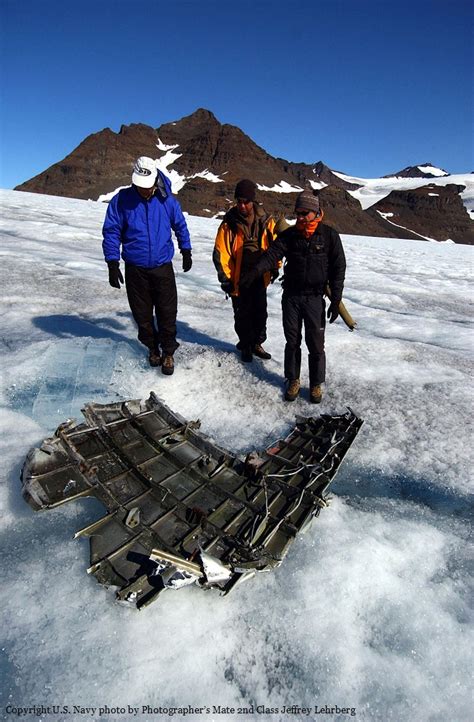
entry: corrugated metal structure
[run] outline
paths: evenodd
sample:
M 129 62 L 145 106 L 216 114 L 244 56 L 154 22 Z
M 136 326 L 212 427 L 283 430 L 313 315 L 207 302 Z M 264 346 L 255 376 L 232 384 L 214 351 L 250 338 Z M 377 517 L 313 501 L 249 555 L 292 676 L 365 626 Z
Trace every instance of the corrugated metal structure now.
M 88 571 L 101 583 L 117 590 L 117 597 L 140 608 L 154 600 L 161 591 L 196 583 L 204 588 L 217 587 L 224 593 L 259 571 L 268 570 L 280 564 L 293 538 L 327 505 L 325 493 L 363 422 L 350 409 L 344 415 L 298 419 L 293 431 L 264 452 L 250 454 L 244 460 L 219 447 L 199 431 L 199 422 L 187 422 L 168 408 L 152 393 L 147 401 L 134 400 L 103 405 L 90 403 L 83 411 L 85 423 L 66 422 L 57 429 L 54 436 L 28 454 L 22 473 L 24 499 L 35 509 L 51 508 L 83 496 L 95 496 L 107 509 L 107 515 L 75 534 L 90 537 L 91 565 Z

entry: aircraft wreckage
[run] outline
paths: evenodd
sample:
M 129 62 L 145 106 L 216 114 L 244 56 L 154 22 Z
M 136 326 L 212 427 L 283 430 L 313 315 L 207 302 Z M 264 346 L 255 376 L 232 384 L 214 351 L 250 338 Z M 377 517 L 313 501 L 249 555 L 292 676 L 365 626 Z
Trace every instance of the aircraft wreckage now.
M 51 508 L 80 497 L 94 496 L 106 507 L 107 514 L 76 533 L 75 537 L 89 536 L 91 564 L 88 570 L 103 585 L 116 588 L 118 599 L 141 608 L 154 601 L 164 589 L 175 589 L 194 583 L 204 588 L 217 587 L 224 594 L 259 571 L 266 571 L 279 566 L 293 540 L 327 504 L 326 492 L 363 422 L 350 409 L 343 415 L 297 418 L 295 428 L 287 437 L 261 453 L 252 452 L 244 460 L 219 447 L 199 431 L 200 421 L 186 421 L 173 412 L 152 393 L 146 401 L 134 400 L 108 404 L 88 404 L 83 411 L 85 422 L 68 421 L 58 427 L 54 435 L 29 452 L 22 471 L 23 497 L 36 510 Z

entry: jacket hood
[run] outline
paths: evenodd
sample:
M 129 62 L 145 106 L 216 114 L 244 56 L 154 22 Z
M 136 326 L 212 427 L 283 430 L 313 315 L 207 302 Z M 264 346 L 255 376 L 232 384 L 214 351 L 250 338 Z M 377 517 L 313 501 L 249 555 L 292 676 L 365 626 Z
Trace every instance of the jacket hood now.
M 157 192 L 163 199 L 171 195 L 172 195 L 171 182 L 169 178 L 159 170 L 158 170 L 156 186 L 157 186 L 156 194 Z

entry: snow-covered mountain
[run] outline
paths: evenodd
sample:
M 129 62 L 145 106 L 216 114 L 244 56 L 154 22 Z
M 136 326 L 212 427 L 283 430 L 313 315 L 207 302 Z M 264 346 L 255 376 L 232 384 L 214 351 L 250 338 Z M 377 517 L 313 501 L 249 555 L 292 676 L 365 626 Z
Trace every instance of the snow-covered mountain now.
M 342 233 L 419 239 L 424 238 L 470 244 L 474 243 L 474 226 L 467 212 L 474 212 L 474 175 L 451 176 L 444 170 L 427 163 L 405 168 L 396 175 L 380 179 L 361 179 L 334 171 L 321 161 L 313 163 L 296 163 L 273 157 L 236 126 L 221 123 L 210 111 L 202 108 L 179 120 L 164 124 L 156 129 L 143 124 L 124 125 L 117 134 L 108 128 L 89 136 L 65 158 L 35 177 L 17 186 L 17 190 L 77 198 L 107 200 L 121 187 L 129 185 L 132 164 L 138 155 L 147 155 L 156 159 L 157 166 L 171 178 L 174 192 L 187 212 L 204 217 L 216 217 L 223 214 L 232 201 L 236 181 L 245 177 L 253 178 L 259 188 L 259 198 L 269 212 L 293 215 L 295 195 L 307 186 L 320 190 L 327 221 Z M 423 187 L 433 181 L 442 186 L 453 185 L 447 205 L 428 193 L 421 198 L 409 191 Z M 383 215 L 364 212 L 371 203 L 386 197 L 394 190 L 399 191 L 395 208 L 384 207 Z M 387 222 L 387 213 L 392 213 L 391 222 Z M 411 213 L 417 221 L 412 223 Z
M 348 266 L 344 299 L 359 328 L 351 334 L 340 320 L 327 329 L 328 378 L 320 413 L 338 413 L 350 406 L 366 421 L 332 488 L 334 500 L 304 536 L 296 540 L 283 565 L 272 574 L 258 576 L 225 598 L 193 588 L 166 592 L 155 605 L 140 613 L 115 603 L 113 595 L 87 576 L 88 543 L 71 539 L 74 532 L 103 513 L 91 500 L 35 514 L 20 496 L 20 470 L 26 454 L 69 416 L 79 417 L 83 402 L 147 397 L 152 390 L 185 419 L 201 419 L 201 430 L 237 454 L 264 447 L 293 427 L 295 415 L 312 416 L 316 409 L 307 402 L 308 378 L 303 375 L 303 395 L 292 405 L 282 401 L 283 341 L 279 283 L 269 287 L 268 347 L 273 360 L 242 365 L 236 352 L 231 306 L 220 290 L 210 256 L 218 220 L 189 216 L 194 265 L 187 275 L 176 265 L 179 300 L 178 350 L 174 377 L 166 377 L 148 366 L 144 350 L 137 341 L 124 290 L 111 289 L 101 254 L 102 203 L 0 190 L 2 257 L 2 473 L 0 482 L 2 577 L 1 589 L 3 718 L 35 719 L 66 720 L 169 719 L 169 708 L 202 708 L 186 720 L 253 720 L 237 712 L 238 707 L 277 709 L 276 713 L 254 713 L 263 722 L 320 717 L 314 706 L 349 710 L 325 714 L 325 719 L 466 721 L 472 718 L 470 675 L 473 643 L 469 612 L 468 539 L 472 509 L 469 484 L 472 465 L 472 249 L 466 246 L 344 235 Z M 39 706 L 68 705 L 68 712 L 40 712 Z M 309 715 L 281 711 L 293 705 L 312 709 Z M 212 709 L 219 705 L 235 709 L 221 714 Z
M 433 166 L 434 165 L 430 162 L 425 163 L 413 166 L 409 166 L 393 174 L 389 174 L 384 177 L 416 177 L 421 178 L 444 177 L 450 175 L 446 170 Z

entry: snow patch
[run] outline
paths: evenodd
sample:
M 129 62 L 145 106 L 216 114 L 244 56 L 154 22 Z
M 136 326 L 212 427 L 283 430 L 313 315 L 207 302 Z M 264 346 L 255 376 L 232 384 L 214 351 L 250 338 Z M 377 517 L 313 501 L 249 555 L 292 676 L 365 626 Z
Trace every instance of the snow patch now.
M 110 202 L 111 199 L 121 190 L 130 186 L 121 186 L 106 194 L 103 194 L 98 197 L 97 202 Z
M 320 182 L 316 181 L 314 181 L 310 179 L 309 182 L 309 183 L 313 189 L 318 190 L 323 189 L 321 188 L 327 187 L 327 184 L 321 181 Z
M 213 183 L 217 183 L 224 182 L 221 178 L 213 173 L 207 169 L 205 170 L 186 177 L 186 181 L 195 178 L 199 177 L 209 181 Z
M 167 145 L 162 142 L 160 138 L 158 138 L 158 143 L 156 144 L 158 149 L 164 151 L 170 151 L 174 150 L 179 147 L 179 144 L 171 145 Z
M 441 177 L 450 175 L 447 172 L 439 168 L 428 165 L 424 165 L 426 166 L 417 166 L 417 167 L 421 172 Z
M 257 184 L 258 189 L 262 191 L 274 192 L 279 193 L 295 193 L 303 191 L 303 188 L 296 186 L 292 186 L 287 182 L 283 180 L 276 184 L 272 187 L 268 187 L 261 184 Z

